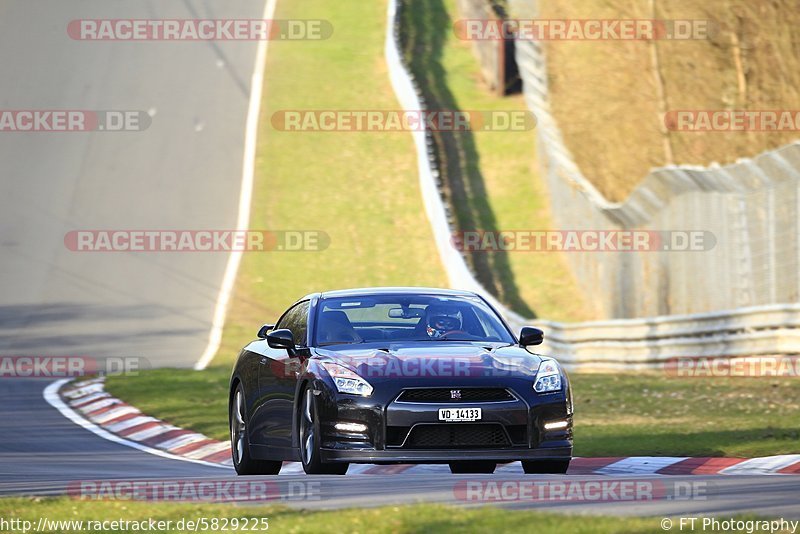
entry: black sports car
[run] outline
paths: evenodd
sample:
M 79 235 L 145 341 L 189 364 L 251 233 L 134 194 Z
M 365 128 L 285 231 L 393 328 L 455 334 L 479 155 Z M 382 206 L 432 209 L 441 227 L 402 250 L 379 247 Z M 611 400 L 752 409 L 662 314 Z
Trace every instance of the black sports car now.
M 523 327 L 518 340 L 498 313 L 479 295 L 464 291 L 417 288 L 374 288 L 314 293 L 303 298 L 287 310 L 275 325 L 263 325 L 254 341 L 242 349 L 231 375 L 229 408 L 233 461 L 238 474 L 278 474 L 282 461 L 301 461 L 306 474 L 345 474 L 350 463 L 448 463 L 453 473 L 492 473 L 498 463 L 521 460 L 526 473 L 565 473 L 572 455 L 572 400 L 568 377 L 556 360 L 531 353 L 526 348 L 542 343 L 542 330 Z

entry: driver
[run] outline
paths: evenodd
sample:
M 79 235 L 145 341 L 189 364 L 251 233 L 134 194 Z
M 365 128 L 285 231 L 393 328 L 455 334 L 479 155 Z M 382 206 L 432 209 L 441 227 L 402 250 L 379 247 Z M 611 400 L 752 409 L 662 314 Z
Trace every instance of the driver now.
M 426 332 L 430 339 L 436 339 L 441 337 L 448 333 L 459 331 L 462 329 L 462 313 L 457 309 L 452 307 L 440 306 L 428 306 L 426 313 L 427 317 L 426 324 Z

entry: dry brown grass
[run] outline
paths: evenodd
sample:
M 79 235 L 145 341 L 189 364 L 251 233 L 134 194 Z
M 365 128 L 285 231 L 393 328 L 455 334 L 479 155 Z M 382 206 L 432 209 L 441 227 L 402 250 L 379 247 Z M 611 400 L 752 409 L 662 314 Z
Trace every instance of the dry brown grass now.
M 541 18 L 617 18 L 710 19 L 716 21 L 719 29 L 709 40 L 655 41 L 664 99 L 661 103 L 650 43 L 637 41 L 551 41 L 546 44 L 553 112 L 563 132 L 565 141 L 586 177 L 609 199 L 622 201 L 652 168 L 670 163 L 707 165 L 713 162 L 727 163 L 780 146 L 800 137 L 796 132 L 670 132 L 666 134 L 669 147 L 665 149 L 662 110 L 699 109 L 705 110 L 744 109 L 753 110 L 800 109 L 800 37 L 796 29 L 800 26 L 800 11 L 796 1 L 784 0 L 712 0 L 701 3 L 684 0 L 655 0 L 655 14 L 646 0 L 541 0 Z

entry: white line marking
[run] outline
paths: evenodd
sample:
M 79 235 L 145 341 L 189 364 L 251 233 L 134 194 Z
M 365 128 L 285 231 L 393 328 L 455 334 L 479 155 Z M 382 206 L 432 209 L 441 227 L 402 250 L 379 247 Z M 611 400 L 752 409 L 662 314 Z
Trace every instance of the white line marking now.
M 92 384 L 69 391 L 64 394 L 65 397 L 71 399 L 75 399 L 86 395 L 103 389 L 103 386 L 102 382 L 94 382 Z
M 110 431 L 115 433 L 143 424 L 151 422 L 161 422 L 153 417 L 141 415 L 143 416 L 135 417 L 116 423 L 110 424 L 105 428 Z
M 599 469 L 595 470 L 595 474 L 653 474 L 662 469 L 687 459 L 684 457 L 627 457 Z
M 214 463 L 190 459 L 178 456 L 137 443 L 127 440 L 110 433 L 80 416 L 61 400 L 58 394 L 58 390 L 71 379 L 62 379 L 52 383 L 46 387 L 43 393 L 44 400 L 60 412 L 65 417 L 76 424 L 104 439 L 164 458 L 174 460 L 196 463 L 202 465 L 230 470 L 230 467 Z
M 98 410 L 104 408 L 117 404 L 121 404 L 121 400 L 114 398 L 108 398 L 103 400 L 97 401 L 90 404 L 75 408 L 82 413 L 87 414 Z
M 521 462 L 517 461 L 516 462 L 512 462 L 508 464 L 498 464 L 497 468 L 495 472 L 498 473 L 524 473 Z
M 251 90 L 246 124 L 242 179 L 239 203 L 239 212 L 237 222 L 237 230 L 247 230 L 249 226 L 250 210 L 255 170 L 255 162 L 261 99 L 263 94 L 263 84 L 268 46 L 268 40 L 259 40 L 253 74 L 251 78 Z M 219 348 L 229 302 L 242 256 L 242 250 L 230 252 L 216 305 L 207 347 L 194 367 L 195 371 L 205 369 L 215 356 Z M 273 20 L 277 0 L 267 0 L 262 19 Z
M 189 458 L 201 459 L 209 456 L 229 449 L 229 444 L 225 442 L 218 442 L 209 444 L 187 453 L 184 455 Z
M 139 431 L 132 434 L 127 435 L 126 439 L 139 442 L 159 435 L 164 434 L 173 430 L 179 430 L 179 428 L 174 426 L 168 425 L 161 425 L 148 429 Z
M 104 413 L 98 416 L 87 416 L 93 422 L 100 425 L 107 423 L 124 415 L 139 413 L 142 413 L 133 406 L 125 405 Z
M 200 441 L 207 439 L 204 435 L 197 433 L 192 433 L 181 436 L 156 444 L 155 446 L 161 449 L 168 450 L 175 449 Z
M 280 471 L 278 475 L 292 475 L 303 474 L 304 472 L 301 462 L 284 462 Z
M 800 454 L 782 455 L 767 457 L 749 459 L 721 470 L 719 474 L 729 475 L 746 474 L 765 474 L 774 473 L 799 461 L 800 461 Z
M 87 405 L 100 399 L 107 398 L 111 396 L 106 392 L 98 392 L 100 393 L 95 393 L 75 399 L 69 401 L 69 405 L 74 408 L 78 408 L 78 405 Z
M 348 470 L 347 474 L 362 474 L 366 471 L 374 467 L 374 465 L 368 464 L 351 464 Z M 301 472 L 302 470 L 302 464 L 300 464 Z

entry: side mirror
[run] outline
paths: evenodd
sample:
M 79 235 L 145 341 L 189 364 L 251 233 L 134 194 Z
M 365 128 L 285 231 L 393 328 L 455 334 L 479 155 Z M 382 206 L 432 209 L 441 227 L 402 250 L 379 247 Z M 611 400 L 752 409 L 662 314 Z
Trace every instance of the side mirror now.
M 522 328 L 520 333 L 519 340 L 519 344 L 524 347 L 528 346 L 537 345 L 541 344 L 543 342 L 544 332 L 540 329 L 533 327 L 527 326 Z
M 287 349 L 291 355 L 294 351 L 295 347 L 295 341 L 292 332 L 287 329 L 278 329 L 280 330 L 275 330 L 266 335 L 266 339 L 269 347 L 276 349 Z
M 273 329 L 275 325 L 273 324 L 264 324 L 259 330 L 257 336 L 260 339 L 266 339 L 269 332 L 269 331 Z

